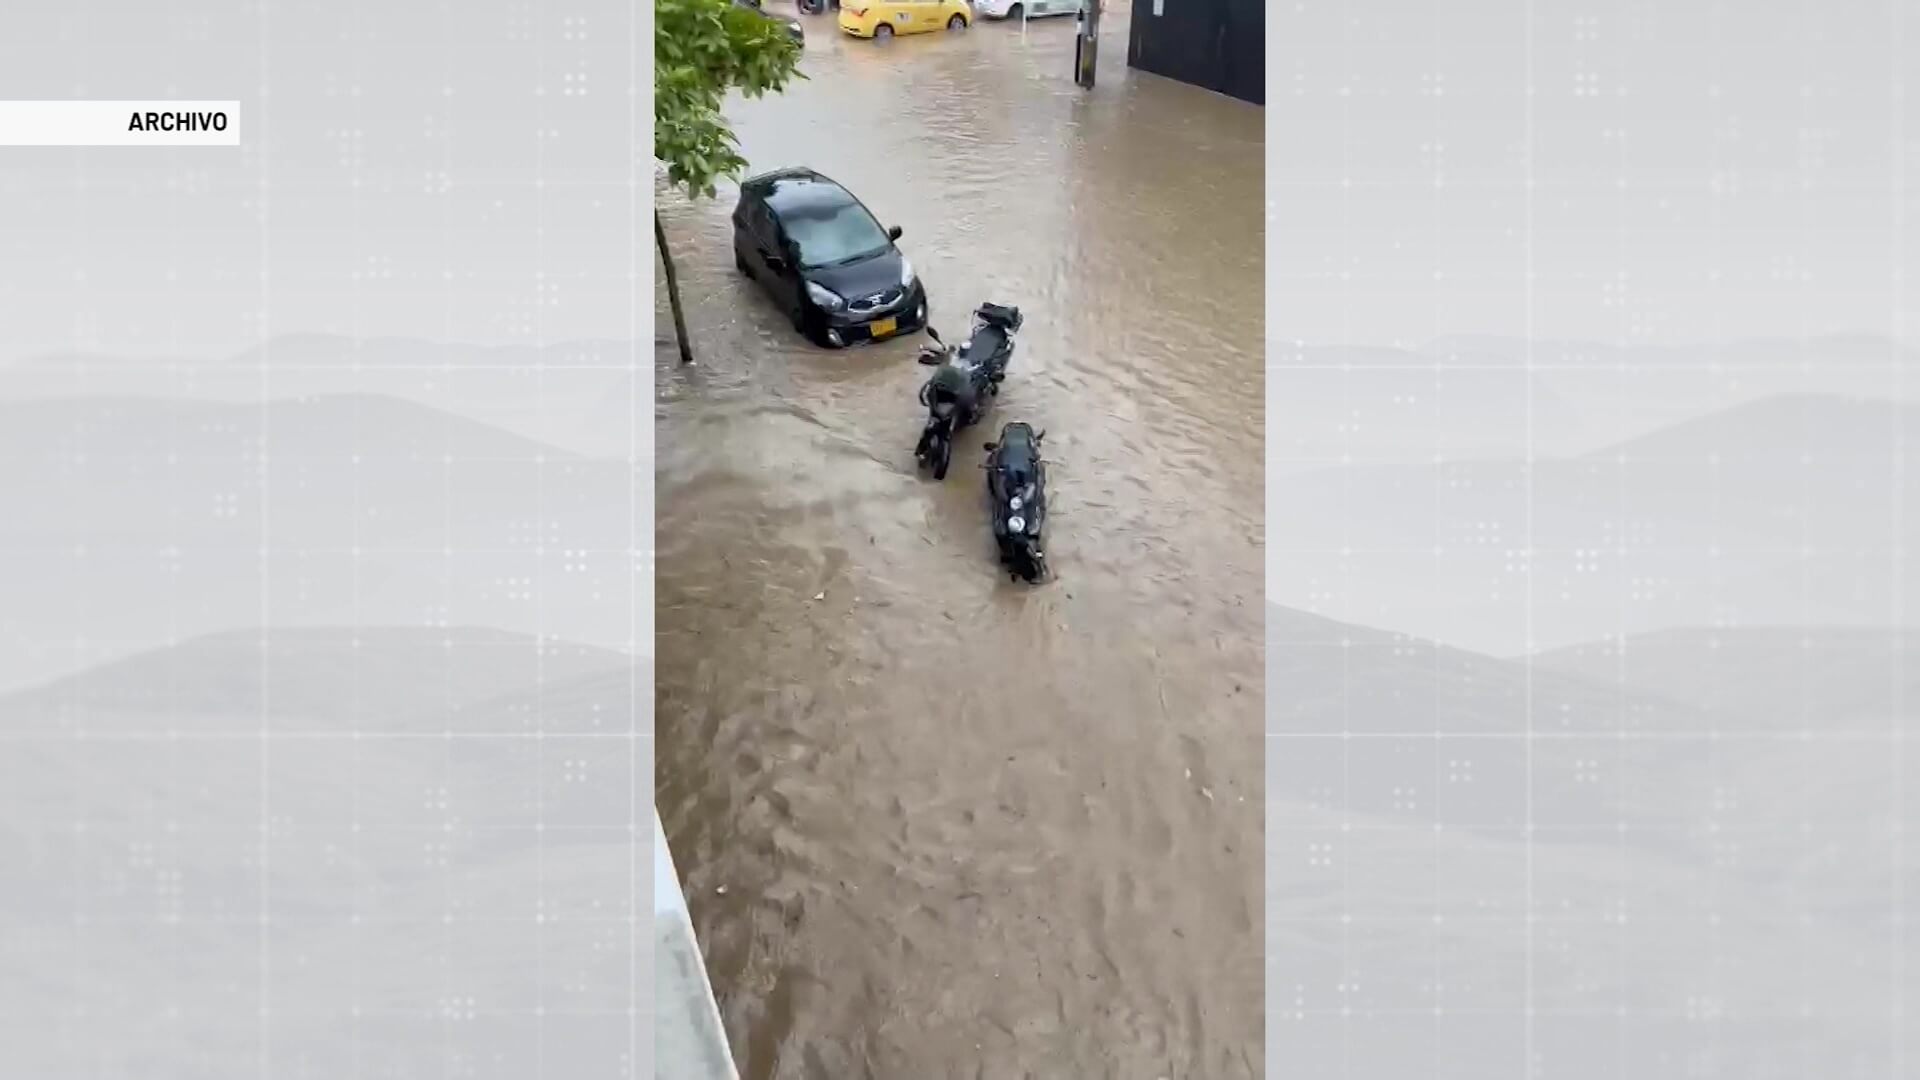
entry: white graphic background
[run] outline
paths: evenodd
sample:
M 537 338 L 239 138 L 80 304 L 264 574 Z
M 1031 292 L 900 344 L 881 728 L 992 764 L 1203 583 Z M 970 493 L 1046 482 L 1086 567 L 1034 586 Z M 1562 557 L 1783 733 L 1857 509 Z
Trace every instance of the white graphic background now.
M 635 360 L 651 331 L 645 161 L 649 8 L 634 4 L 92 3 L 10 6 L 0 17 L 0 99 L 239 99 L 247 124 L 238 148 L 0 149 L 0 959 L 0 1075 L 27 1077 L 650 1076 L 650 934 L 635 926 L 650 886 L 651 368 Z
M 1270 11 L 1268 507 L 1268 1073 L 1273 1076 L 1394 1078 L 1909 1077 L 1914 818 L 1907 745 L 1915 725 L 1912 420 L 1916 411 L 1912 72 L 1918 67 L 1911 4 L 1297 4 Z

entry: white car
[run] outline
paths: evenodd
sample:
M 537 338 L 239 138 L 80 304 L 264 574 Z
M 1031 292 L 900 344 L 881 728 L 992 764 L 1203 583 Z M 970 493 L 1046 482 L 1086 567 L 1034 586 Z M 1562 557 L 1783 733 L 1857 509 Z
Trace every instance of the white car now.
M 1011 19 L 1036 18 L 1045 16 L 1078 14 L 1083 6 L 1083 0 L 973 0 L 976 16 L 994 19 Z

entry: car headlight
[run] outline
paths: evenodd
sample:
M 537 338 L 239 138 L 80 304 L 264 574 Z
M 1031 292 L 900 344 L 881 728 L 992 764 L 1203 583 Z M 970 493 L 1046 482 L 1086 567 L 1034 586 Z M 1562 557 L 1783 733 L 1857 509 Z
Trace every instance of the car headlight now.
M 1010 531 L 1016 533 L 1024 532 L 1026 522 L 1022 516 L 1016 515 L 1009 519 L 1008 524 Z
M 845 299 L 828 289 L 816 283 L 809 281 L 806 285 L 807 294 L 816 304 L 830 311 L 839 311 L 846 307 Z
M 902 257 L 899 283 L 903 287 L 910 287 L 915 279 L 915 274 L 911 262 Z
M 1023 501 L 1020 496 L 1012 496 L 1009 501 L 1009 509 L 1016 512 L 1022 509 Z

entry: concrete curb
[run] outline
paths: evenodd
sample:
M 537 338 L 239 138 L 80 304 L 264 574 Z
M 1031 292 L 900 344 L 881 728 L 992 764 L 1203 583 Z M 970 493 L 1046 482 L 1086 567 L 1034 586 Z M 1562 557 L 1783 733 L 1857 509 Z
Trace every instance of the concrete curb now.
M 655 976 L 654 1073 L 657 1080 L 739 1080 L 727 1045 L 725 1034 L 664 833 L 656 809 L 654 873 Z

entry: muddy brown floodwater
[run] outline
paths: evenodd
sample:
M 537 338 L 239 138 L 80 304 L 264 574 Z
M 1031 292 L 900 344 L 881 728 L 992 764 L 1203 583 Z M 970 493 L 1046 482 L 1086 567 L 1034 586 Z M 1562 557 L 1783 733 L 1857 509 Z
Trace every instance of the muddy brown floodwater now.
M 1262 114 L 1258 108 L 1127 69 L 1125 6 L 1113 4 L 1105 21 L 1100 85 L 1091 94 L 1072 86 L 1072 18 L 873 43 L 839 38 L 829 17 L 807 17 L 806 80 L 777 97 L 730 107 L 752 170 L 805 163 L 843 182 L 904 235 L 900 244 L 929 286 L 935 328 L 960 335 L 980 300 L 1019 305 L 1026 317 L 1005 389 L 988 421 L 966 433 L 944 484 L 915 475 L 919 337 L 841 353 L 813 350 L 732 266 L 729 189 L 707 204 L 661 195 L 700 362 L 677 365 L 663 286 L 657 309 L 657 797 L 743 1077 L 1255 1077 L 1262 1041 Z M 1051 584 L 1027 588 L 995 569 L 979 445 L 1011 419 L 1048 431 Z

